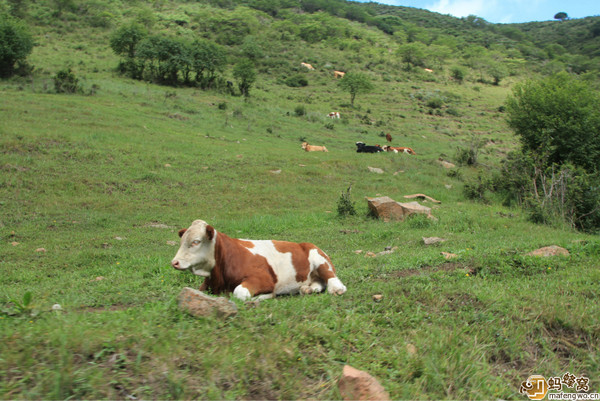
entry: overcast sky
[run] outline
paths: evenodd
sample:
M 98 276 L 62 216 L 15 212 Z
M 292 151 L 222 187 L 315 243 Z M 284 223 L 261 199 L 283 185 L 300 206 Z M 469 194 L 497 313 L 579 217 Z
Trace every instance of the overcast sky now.
M 475 15 L 493 23 L 512 23 L 553 20 L 554 15 L 559 12 L 566 12 L 570 18 L 580 18 L 600 15 L 600 0 L 379 0 L 375 2 L 399 6 L 405 6 L 425 9 L 443 14 L 448 14 L 458 17 L 465 17 L 469 15 Z

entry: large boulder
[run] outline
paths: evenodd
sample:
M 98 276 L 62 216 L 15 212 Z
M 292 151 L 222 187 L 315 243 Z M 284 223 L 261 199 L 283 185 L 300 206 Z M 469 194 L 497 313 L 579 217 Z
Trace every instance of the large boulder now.
M 373 198 L 367 198 L 369 208 L 374 215 L 379 218 L 384 220 L 385 222 L 394 221 L 403 221 L 409 216 L 415 214 L 425 214 L 428 218 L 435 219 L 431 214 L 431 208 L 421 205 L 417 202 L 401 203 L 394 200 L 386 196 Z
M 178 304 L 180 309 L 196 317 L 210 317 L 215 316 L 226 318 L 237 314 L 237 307 L 235 303 L 224 297 L 212 297 L 202 292 L 188 287 L 184 287 L 178 296 Z
M 367 373 L 354 368 L 348 365 L 344 365 L 342 376 L 338 382 L 338 386 L 341 395 L 344 400 L 388 400 L 390 399 L 389 395 L 377 380 Z

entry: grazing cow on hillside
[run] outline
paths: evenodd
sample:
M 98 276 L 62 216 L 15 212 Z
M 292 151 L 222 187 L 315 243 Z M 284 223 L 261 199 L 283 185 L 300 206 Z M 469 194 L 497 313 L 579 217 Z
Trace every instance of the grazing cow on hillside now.
M 307 63 L 301 62 L 301 66 L 302 66 L 310 70 L 315 70 L 315 69 L 312 65 Z
M 306 141 L 302 145 L 302 149 L 303 149 L 307 152 L 317 151 L 328 152 L 327 148 L 324 146 L 309 145 Z
M 387 132 L 386 137 L 387 142 L 390 142 L 391 144 L 392 140 L 392 136 L 388 133 Z
M 423 70 L 429 73 L 433 73 L 433 70 L 428 68 L 426 68 Z
M 406 147 L 397 147 L 387 146 L 387 145 L 383 147 L 383 151 L 384 150 L 388 152 L 400 153 L 404 153 L 413 155 L 417 155 L 416 154 L 412 148 Z
M 200 288 L 202 292 L 209 289 L 214 293 L 232 292 L 237 299 L 246 300 L 256 296 L 260 299 L 272 298 L 280 294 L 307 294 L 322 292 L 326 287 L 329 294 L 340 295 L 346 292 L 346 288 L 336 275 L 334 266 L 328 256 L 312 243 L 299 243 L 271 240 L 249 240 L 235 239 L 219 232 L 202 220 L 195 220 L 189 228 L 180 230 L 181 244 L 171 264 L 176 270 L 185 270 L 206 278 Z
M 334 77 L 337 78 L 343 78 L 345 74 L 345 72 L 338 71 L 334 71 Z
M 373 146 L 369 146 L 362 142 L 356 142 L 357 149 L 357 153 L 373 153 L 382 152 L 383 150 L 379 145 Z
M 340 113 L 338 112 L 330 112 L 328 115 L 329 118 L 334 118 L 339 119 L 340 117 Z

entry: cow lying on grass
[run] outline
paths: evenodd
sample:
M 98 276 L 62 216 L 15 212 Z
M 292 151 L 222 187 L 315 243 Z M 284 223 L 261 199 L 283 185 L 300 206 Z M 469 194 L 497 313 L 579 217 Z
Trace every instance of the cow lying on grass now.
M 384 151 L 398 153 L 404 153 L 413 155 L 417 155 L 416 154 L 412 148 L 408 147 L 394 147 L 385 145 L 383 148 Z
M 312 243 L 299 243 L 271 240 L 249 240 L 235 239 L 219 232 L 202 220 L 195 220 L 189 228 L 180 230 L 181 245 L 171 264 L 176 270 L 188 270 L 199 276 L 207 277 L 200 288 L 201 292 L 210 289 L 213 293 L 232 292 L 234 296 L 244 301 L 256 295 L 260 299 L 268 299 L 280 294 L 308 294 L 321 292 L 326 288 L 330 294 L 342 295 L 347 290 L 335 273 L 335 269 L 327 255 Z
M 364 144 L 366 143 L 360 142 L 356 142 L 357 149 L 357 153 L 374 153 L 381 152 L 384 150 L 378 145 L 373 146 L 369 145 Z
M 327 148 L 324 146 L 309 145 L 306 141 L 302 145 L 302 149 L 303 149 L 308 152 L 317 151 L 328 152 Z

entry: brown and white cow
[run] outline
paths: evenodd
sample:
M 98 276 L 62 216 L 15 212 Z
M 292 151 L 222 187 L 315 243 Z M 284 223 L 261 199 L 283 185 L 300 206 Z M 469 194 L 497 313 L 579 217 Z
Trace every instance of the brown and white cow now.
M 334 266 L 328 256 L 316 246 L 310 243 L 299 243 L 271 240 L 253 240 L 235 239 L 217 231 L 203 220 L 195 220 L 189 228 L 180 230 L 181 245 L 171 264 L 176 270 L 186 270 L 205 278 L 200 290 L 210 289 L 213 293 L 232 292 L 234 296 L 242 300 L 246 300 L 256 296 L 260 299 L 272 298 L 280 294 L 306 294 L 322 292 L 326 287 L 329 294 L 340 295 L 346 292 L 346 288 L 336 275 Z
M 345 72 L 338 71 L 334 71 L 334 77 L 337 78 L 343 78 L 345 76 Z
M 324 146 L 310 145 L 306 142 L 303 142 L 302 146 L 302 150 L 303 149 L 307 152 L 317 151 L 328 152 L 327 148 Z
M 387 143 L 388 142 L 392 143 L 390 142 L 392 142 L 392 138 L 391 134 L 387 133 L 386 136 Z
M 384 151 L 398 153 L 404 153 L 413 155 L 417 155 L 416 154 L 412 148 L 406 147 L 394 147 L 385 145 L 383 148 Z
M 329 118 L 340 119 L 341 116 L 339 112 L 332 112 L 328 113 L 328 115 Z

